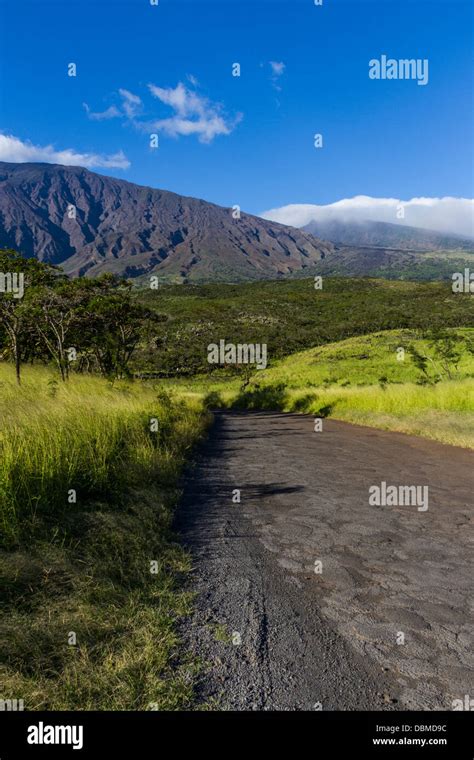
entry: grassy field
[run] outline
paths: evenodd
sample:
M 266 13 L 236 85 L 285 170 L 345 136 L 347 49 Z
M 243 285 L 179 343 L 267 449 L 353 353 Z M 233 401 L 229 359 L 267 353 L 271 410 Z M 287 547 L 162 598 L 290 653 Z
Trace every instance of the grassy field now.
M 449 444 L 474 448 L 474 355 L 465 350 L 455 370 L 450 366 L 451 379 L 438 377 L 444 370 L 426 340 L 421 340 L 410 330 L 392 330 L 352 338 L 294 354 L 272 364 L 268 369 L 254 372 L 247 387 L 243 388 L 242 378 L 223 375 L 205 376 L 191 380 L 173 381 L 173 387 L 189 398 L 207 397 L 209 404 L 217 406 L 304 412 L 323 417 L 329 416 L 350 422 L 423 436 Z M 410 345 L 433 359 L 429 364 L 429 375 L 438 381 L 421 385 L 422 375 L 407 350 Z M 458 345 L 468 345 L 474 339 L 474 329 L 452 330 Z M 403 361 L 397 359 L 398 348 L 406 348 Z
M 180 651 L 175 621 L 189 610 L 190 599 L 180 588 L 179 577 L 189 570 L 189 558 L 174 541 L 170 528 L 180 472 L 194 443 L 204 431 L 208 419 L 198 402 L 174 401 L 150 385 L 120 383 L 114 386 L 98 378 L 73 376 L 68 384 L 58 384 L 49 369 L 26 369 L 22 389 L 15 388 L 12 367 L 0 364 L 1 427 L 0 512 L 3 547 L 0 553 L 2 593 L 0 699 L 24 699 L 25 709 L 182 709 L 190 704 L 195 664 Z M 150 430 L 150 420 L 158 419 L 158 432 Z

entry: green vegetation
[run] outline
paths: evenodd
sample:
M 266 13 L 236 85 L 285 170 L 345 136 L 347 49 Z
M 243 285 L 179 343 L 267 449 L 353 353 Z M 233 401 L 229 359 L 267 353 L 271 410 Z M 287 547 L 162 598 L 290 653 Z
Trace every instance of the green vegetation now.
M 420 382 L 422 373 L 413 358 L 414 348 L 419 355 L 428 357 L 429 375 L 440 380 L 449 379 L 450 364 L 445 371 L 442 361 L 436 355 L 436 340 L 434 348 L 430 342 L 429 333 L 413 330 L 392 330 L 348 339 L 295 354 L 276 363 L 269 372 L 259 372 L 260 380 L 267 378 L 273 382 L 283 382 L 289 388 L 336 385 L 369 385 L 385 381 L 391 383 Z M 465 328 L 457 330 L 452 329 L 445 332 L 461 352 L 459 363 L 452 370 L 458 378 L 474 376 L 474 330 Z
M 440 281 L 444 280 L 450 283 L 453 272 L 462 272 L 465 267 L 472 267 L 474 258 L 472 251 L 453 250 L 436 250 L 432 251 L 406 252 L 401 254 L 403 261 L 396 259 L 390 263 L 376 265 L 372 267 L 364 266 L 363 277 L 387 278 L 387 280 L 420 281 Z M 329 267 L 326 274 L 339 275 L 344 274 L 344 265 L 337 267 Z
M 22 698 L 27 709 L 152 709 L 183 709 L 190 704 L 195 664 L 179 650 L 175 621 L 189 610 L 189 597 L 178 584 L 181 575 L 189 570 L 189 558 L 175 542 L 170 527 L 177 496 L 177 480 L 190 449 L 203 432 L 208 419 L 198 403 L 176 401 L 151 386 L 119 382 L 112 384 L 98 378 L 73 375 L 67 383 L 57 383 L 49 369 L 28 368 L 20 390 L 15 386 L 14 367 L 0 366 L 2 463 L 0 471 L 0 507 L 3 547 L 0 553 L 0 574 L 2 578 L 1 667 L 2 698 Z M 159 429 L 154 433 L 149 421 L 157 419 Z
M 138 291 L 136 296 L 145 307 L 158 315 L 160 320 L 154 324 L 152 339 L 142 341 L 134 354 L 134 370 L 167 377 L 188 376 L 210 372 L 222 374 L 207 363 L 207 346 L 222 339 L 234 343 L 267 343 L 270 361 L 313 347 L 375 332 L 404 328 L 457 327 L 472 327 L 474 323 L 474 299 L 468 294 L 453 294 L 449 283 L 422 283 L 346 278 L 324 278 L 323 290 L 315 290 L 312 279 L 259 282 L 239 285 L 174 286 Z

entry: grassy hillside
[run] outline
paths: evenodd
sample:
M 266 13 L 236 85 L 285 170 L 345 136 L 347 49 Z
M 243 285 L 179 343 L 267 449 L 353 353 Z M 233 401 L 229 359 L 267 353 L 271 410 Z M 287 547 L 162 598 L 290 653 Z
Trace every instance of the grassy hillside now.
M 222 339 L 235 343 L 255 342 L 268 344 L 269 357 L 272 361 L 302 350 L 359 335 L 400 328 L 420 328 L 438 325 L 445 327 L 474 326 L 474 301 L 469 294 L 453 294 L 449 283 L 422 283 L 343 278 L 324 278 L 322 290 L 314 290 L 314 280 L 275 281 L 237 285 L 175 286 L 137 292 L 137 298 L 161 315 L 162 322 L 156 326 L 148 341 L 143 343 L 135 361 L 135 369 L 167 376 L 190 375 L 211 371 L 207 359 L 207 346 Z
M 430 347 L 428 339 L 420 339 L 416 331 L 408 330 L 391 330 L 352 338 L 294 354 L 282 360 L 276 362 L 269 372 L 259 372 L 260 380 L 267 379 L 272 382 L 283 382 L 288 388 L 335 385 L 370 385 L 378 382 L 383 378 L 390 383 L 415 382 L 420 379 L 420 373 L 410 355 L 409 346 L 415 346 L 418 351 L 433 358 L 433 373 L 443 370 Z M 460 345 L 465 345 L 466 349 L 462 355 L 457 370 L 452 370 L 458 379 L 470 376 L 474 377 L 474 355 L 467 350 L 467 346 L 472 345 L 474 350 L 474 329 L 465 328 L 451 331 Z
M 189 599 L 176 582 L 189 568 L 189 559 L 173 539 L 170 526 L 177 495 L 177 479 L 190 450 L 207 423 L 199 403 L 172 401 L 154 387 L 122 383 L 110 384 L 97 378 L 73 376 L 68 384 L 58 384 L 49 369 L 27 369 L 21 389 L 15 387 L 12 367 L 0 364 L 1 423 L 0 510 L 3 547 L 0 552 L 0 574 L 4 591 L 2 598 L 0 669 L 3 698 L 22 698 L 27 709 L 146 709 L 153 705 L 161 709 L 182 709 L 189 704 L 194 663 L 180 656 L 174 621 L 188 610 Z M 149 429 L 152 419 L 158 419 L 158 431 Z
M 248 384 L 243 388 L 243 378 L 224 376 L 203 376 L 189 380 L 172 381 L 173 387 L 189 398 L 207 397 L 209 405 L 229 407 L 305 412 L 320 417 L 330 416 L 351 422 L 419 435 L 450 444 L 474 448 L 474 328 L 447 331 L 460 355 L 455 368 L 451 363 L 446 367 L 429 342 L 410 330 L 387 331 L 348 339 L 295 354 L 276 362 L 268 370 L 254 371 Z M 409 351 L 411 345 L 417 353 L 429 357 L 426 374 L 419 369 Z M 397 349 L 405 347 L 404 361 L 397 360 Z

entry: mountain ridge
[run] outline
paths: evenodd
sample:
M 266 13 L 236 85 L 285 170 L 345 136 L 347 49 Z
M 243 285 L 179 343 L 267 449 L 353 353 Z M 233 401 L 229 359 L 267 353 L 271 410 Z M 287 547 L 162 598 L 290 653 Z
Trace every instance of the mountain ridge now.
M 57 164 L 10 164 L 0 161 L 0 246 L 16 248 L 24 255 L 59 265 L 71 276 L 96 275 L 108 270 L 131 278 L 158 272 L 169 278 L 186 279 L 195 275 L 222 278 L 251 279 L 291 274 L 316 264 L 335 249 L 331 243 L 320 241 L 307 232 L 244 213 L 234 220 L 232 210 L 202 200 L 101 175 L 80 167 L 68 167 Z M 76 218 L 70 218 L 71 207 Z
M 435 244 L 437 234 L 413 228 L 385 223 L 368 223 L 358 228 L 359 245 L 317 238 L 307 229 L 299 229 L 242 212 L 239 219 L 234 218 L 233 210 L 199 199 L 98 174 L 82 167 L 43 163 L 0 163 L 0 247 L 14 248 L 26 257 L 33 257 L 62 267 L 68 276 L 96 276 L 108 271 L 144 283 L 150 275 L 159 275 L 161 282 L 238 282 L 319 274 L 424 279 L 448 278 L 457 269 L 472 261 L 474 247 L 469 242 L 456 254 L 435 247 L 427 255 L 425 246 Z M 334 225 L 317 230 L 340 236 Z M 448 237 L 442 243 L 453 242 Z M 360 237 L 361 228 L 367 231 Z

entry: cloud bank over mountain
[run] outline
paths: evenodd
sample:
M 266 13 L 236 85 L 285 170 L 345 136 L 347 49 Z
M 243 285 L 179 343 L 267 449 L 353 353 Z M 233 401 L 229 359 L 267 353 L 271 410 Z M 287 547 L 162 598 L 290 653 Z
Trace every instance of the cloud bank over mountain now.
M 406 200 L 391 198 L 378 198 L 362 195 L 325 205 L 305 204 L 291 204 L 262 212 L 260 216 L 269 220 L 298 227 L 302 227 L 312 222 L 326 223 L 333 221 L 350 222 L 377 221 L 423 228 L 439 232 L 474 237 L 474 199 L 447 197 L 419 197 Z

